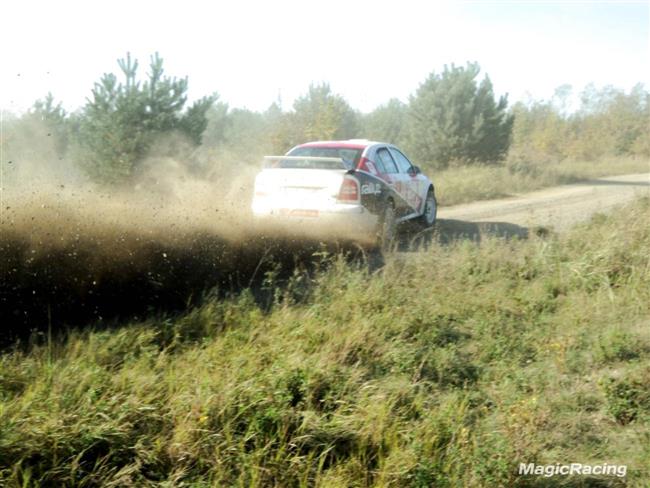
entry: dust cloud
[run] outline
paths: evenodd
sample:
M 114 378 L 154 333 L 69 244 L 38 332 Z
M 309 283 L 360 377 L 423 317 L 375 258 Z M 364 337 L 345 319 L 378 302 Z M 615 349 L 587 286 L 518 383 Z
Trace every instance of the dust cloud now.
M 254 223 L 250 213 L 253 180 L 258 168 L 253 166 L 210 168 L 210 177 L 197 177 L 174 157 L 154 155 L 147 159 L 137 179 L 126 187 L 108 189 L 94 184 L 64 158 L 53 158 L 55 148 L 38 132 L 25 140 L 3 141 L 0 226 L 0 343 L 7 343 L 26 336 L 33 330 L 61 329 L 71 326 L 124 321 L 183 309 L 199 301 L 204 294 L 215 287 L 224 292 L 240 290 L 258 283 L 268 270 L 281 268 L 288 272 L 301 259 L 307 259 L 322 246 L 321 239 L 293 235 Z

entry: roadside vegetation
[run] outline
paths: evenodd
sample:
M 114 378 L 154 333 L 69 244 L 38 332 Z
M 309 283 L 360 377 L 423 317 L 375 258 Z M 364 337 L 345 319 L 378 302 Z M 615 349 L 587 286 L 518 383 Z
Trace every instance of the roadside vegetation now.
M 520 101 L 509 107 L 507 95 L 497 96 L 489 77 L 474 63 L 446 66 L 439 72 L 432 72 L 414 91 L 407 102 L 393 99 L 369 113 L 360 113 L 326 83 L 314 84 L 288 108 L 278 100 L 261 113 L 227 106 L 215 92 L 189 104 L 187 99 L 188 79 L 166 75 L 161 57 L 157 54 L 151 57 L 148 73 L 142 74 L 137 61 L 128 56 L 118 61 L 119 72 L 104 74 L 92 87 L 85 105 L 72 113 L 66 112 L 51 93 L 36 102 L 30 111 L 19 116 L 3 113 L 2 166 L 4 186 L 10 189 L 39 174 L 56 183 L 84 180 L 100 185 L 131 190 L 155 183 L 163 175 L 174 175 L 178 172 L 219 185 L 237 175 L 252 175 L 265 154 L 283 154 L 294 145 L 310 140 L 364 138 L 388 141 L 400 145 L 413 160 L 438 183 L 441 205 L 494 197 L 599 176 L 647 171 L 650 167 L 650 91 L 641 83 L 627 92 L 610 86 L 598 88 L 590 84 L 577 94 L 571 86 L 560 86 L 550 100 Z
M 109 329 L 72 330 L 67 338 L 36 340 L 28 349 L 5 351 L 0 357 L 0 486 L 414 486 L 643 486 L 650 477 L 650 261 L 650 226 L 650 201 L 646 198 L 609 216 L 601 215 L 565 234 L 510 241 L 485 237 L 480 244 L 464 240 L 408 256 L 390 255 L 384 267 L 371 273 L 364 264 L 351 265 L 341 257 L 320 255 L 321 269 L 310 273 L 298 269 L 288 283 L 278 287 L 272 272 L 267 273 L 266 285 L 273 298 L 268 307 L 258 305 L 248 290 L 224 300 L 208 300 L 178 316 L 155 316 Z M 538 478 L 516 475 L 519 462 L 546 464 L 564 463 L 627 464 L 627 477 Z

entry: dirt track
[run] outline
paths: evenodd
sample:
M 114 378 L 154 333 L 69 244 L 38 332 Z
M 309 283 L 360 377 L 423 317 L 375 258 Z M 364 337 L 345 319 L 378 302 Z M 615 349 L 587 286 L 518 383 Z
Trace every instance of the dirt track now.
M 440 208 L 438 214 L 440 226 L 444 232 L 452 227 L 451 222 L 466 226 L 472 222 L 482 227 L 521 229 L 543 227 L 559 231 L 564 230 L 576 223 L 587 219 L 596 213 L 606 212 L 639 196 L 650 195 L 650 173 L 644 173 L 595 179 L 575 184 L 559 186 L 513 197 Z

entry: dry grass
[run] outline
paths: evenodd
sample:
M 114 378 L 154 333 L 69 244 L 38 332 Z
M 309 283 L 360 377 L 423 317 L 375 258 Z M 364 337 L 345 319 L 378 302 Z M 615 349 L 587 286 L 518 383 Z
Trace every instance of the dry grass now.
M 0 357 L 0 484 L 8 486 L 618 486 L 642 486 L 649 477 L 650 422 L 649 375 L 650 228 L 636 224 L 650 220 L 650 202 L 646 199 L 611 218 L 599 217 L 567 235 L 509 241 L 485 238 L 481 244 L 462 242 L 407 256 L 394 255 L 378 273 L 331 256 L 327 271 L 295 274 L 283 287 L 276 287 L 271 309 L 260 308 L 247 290 L 227 300 L 206 299 L 201 305 L 178 316 L 152 318 L 110 330 L 87 329 L 22 350 L 6 350 Z M 621 463 L 628 465 L 627 479 L 600 477 L 537 479 L 515 474 L 519 462 Z M 273 287 L 273 273 L 267 274 L 267 286 Z

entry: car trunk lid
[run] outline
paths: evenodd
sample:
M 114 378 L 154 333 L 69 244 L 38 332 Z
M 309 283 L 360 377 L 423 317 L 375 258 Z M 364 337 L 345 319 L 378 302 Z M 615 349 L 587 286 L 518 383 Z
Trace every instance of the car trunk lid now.
M 263 170 L 256 178 L 255 189 L 255 199 L 266 199 L 270 207 L 277 209 L 324 209 L 331 205 L 335 204 L 345 175 L 349 171 L 344 168 L 334 169 L 282 168 L 272 167 Z

